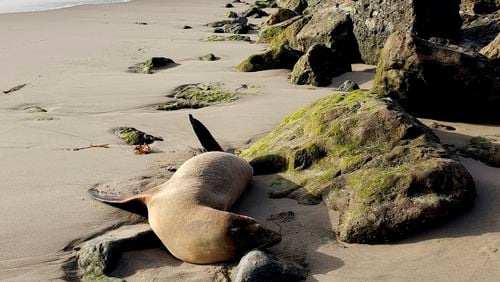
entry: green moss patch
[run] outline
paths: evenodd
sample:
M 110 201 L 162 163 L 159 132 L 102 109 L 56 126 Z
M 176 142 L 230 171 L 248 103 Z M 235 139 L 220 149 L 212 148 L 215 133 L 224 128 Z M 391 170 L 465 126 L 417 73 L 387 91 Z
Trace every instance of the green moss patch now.
M 203 41 L 207 42 L 211 42 L 230 41 L 238 41 L 251 42 L 251 40 L 249 36 L 245 36 L 236 34 L 234 35 L 225 36 L 221 35 L 212 35 L 204 39 Z
M 118 127 L 113 130 L 113 132 L 127 144 L 130 145 L 138 145 L 151 144 L 156 141 L 163 141 L 162 137 L 157 137 L 147 134 L 132 127 Z

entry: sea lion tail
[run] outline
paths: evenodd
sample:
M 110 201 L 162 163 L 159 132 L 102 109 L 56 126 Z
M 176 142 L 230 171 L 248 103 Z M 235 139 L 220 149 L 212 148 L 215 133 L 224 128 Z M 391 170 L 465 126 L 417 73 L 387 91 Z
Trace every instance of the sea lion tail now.
M 222 148 L 204 125 L 203 123 L 196 119 L 190 114 L 189 115 L 189 119 L 195 133 L 203 148 L 208 151 L 224 151 Z
M 124 210 L 144 216 L 147 216 L 147 209 L 145 203 L 147 197 L 148 196 L 142 193 L 137 195 L 127 196 L 121 196 L 106 194 L 103 193 L 94 188 L 88 189 L 88 192 L 91 197 L 96 200 L 119 208 Z

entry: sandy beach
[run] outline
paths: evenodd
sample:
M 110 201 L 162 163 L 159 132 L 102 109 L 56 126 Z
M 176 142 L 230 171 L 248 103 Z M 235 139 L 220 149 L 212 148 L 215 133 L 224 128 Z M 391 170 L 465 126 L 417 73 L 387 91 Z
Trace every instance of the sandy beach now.
M 0 71 L 0 90 L 6 90 L 18 85 L 27 84 L 22 90 L 0 95 L 0 180 L 0 281 L 38 281 L 68 279 L 63 267 L 74 252 L 68 245 L 120 224 L 136 222 L 138 217 L 92 200 L 86 191 L 96 185 L 122 193 L 151 187 L 168 179 L 167 167 L 180 165 L 200 147 L 188 120 L 189 112 L 202 120 L 225 148 L 243 149 L 278 125 L 282 119 L 302 106 L 329 94 L 346 79 L 354 80 L 364 89 L 371 88 L 375 66 L 353 65 L 353 72 L 335 78 L 331 86 L 319 88 L 289 84 L 289 70 L 274 70 L 251 73 L 235 72 L 234 67 L 251 54 L 265 49 L 267 45 L 244 42 L 202 42 L 213 31 L 204 24 L 224 17 L 226 0 L 138 0 L 125 3 L 82 6 L 58 10 L 30 13 L 0 14 L 0 61 L 3 67 Z M 348 244 L 337 241 L 334 232 L 338 215 L 322 204 L 315 206 L 298 205 L 293 199 L 269 199 L 266 192 L 272 179 L 268 176 L 257 176 L 234 210 L 272 226 L 269 216 L 293 210 L 297 217 L 282 226 L 283 241 L 270 250 L 281 257 L 306 263 L 310 272 L 307 281 L 497 281 L 500 276 L 500 169 L 487 166 L 476 160 L 459 158 L 475 179 L 478 197 L 472 210 L 440 226 L 395 243 L 379 245 Z M 205 281 L 214 279 L 214 267 L 193 265 L 179 261 L 162 248 L 125 253 L 113 275 L 131 281 Z M 254 91 L 244 94 L 236 101 L 195 110 L 158 111 L 152 106 L 166 101 L 167 94 L 179 85 L 199 82 L 217 82 L 236 88 L 244 84 L 256 86 Z M 114 127 L 129 126 L 165 139 L 152 145 L 153 154 L 138 155 L 111 132 Z M 443 123 L 455 127 L 456 131 L 435 130 L 443 143 L 461 145 L 474 136 L 500 135 L 500 126 Z M 173 58 L 178 66 L 150 75 L 126 73 L 127 68 L 154 56 Z M 198 57 L 211 52 L 222 59 L 213 62 L 201 61 Z M 109 144 L 109 148 L 78 149 L 92 144 Z M 39 106 L 47 112 L 31 112 L 22 110 L 29 106 Z M 248 7 L 244 4 L 235 4 L 234 11 L 242 11 Z M 186 25 L 193 26 L 189 31 L 181 28 Z M 428 125 L 433 120 L 421 120 Z M 255 40 L 258 34 L 249 34 Z

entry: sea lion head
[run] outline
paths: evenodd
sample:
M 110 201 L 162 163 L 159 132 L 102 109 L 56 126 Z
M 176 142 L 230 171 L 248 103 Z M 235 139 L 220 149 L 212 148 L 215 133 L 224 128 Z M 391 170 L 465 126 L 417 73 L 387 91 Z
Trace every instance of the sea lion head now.
M 281 242 L 282 238 L 281 234 L 273 230 L 267 228 L 256 222 L 256 220 L 250 217 L 242 216 L 238 216 L 237 219 L 232 222 L 232 226 L 229 230 L 229 235 L 237 246 L 241 254 L 245 253 L 253 249 L 259 248 L 260 249 L 268 248 Z

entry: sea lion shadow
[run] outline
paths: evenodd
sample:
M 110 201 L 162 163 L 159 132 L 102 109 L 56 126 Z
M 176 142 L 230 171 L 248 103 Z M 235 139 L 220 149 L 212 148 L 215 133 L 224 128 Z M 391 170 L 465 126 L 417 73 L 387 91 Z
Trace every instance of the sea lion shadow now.
M 254 176 L 250 185 L 233 207 L 234 212 L 255 218 L 269 228 L 282 233 L 282 242 L 268 249 L 274 254 L 283 259 L 299 264 L 307 270 L 310 278 L 314 275 L 327 273 L 343 267 L 344 263 L 341 259 L 321 251 L 325 248 L 337 247 L 338 245 L 335 233 L 338 217 L 335 212 L 329 210 L 321 201 L 314 205 L 299 204 L 296 200 L 285 198 L 281 199 L 271 198 L 269 194 L 272 184 L 277 179 L 291 187 L 298 185 L 276 174 Z

